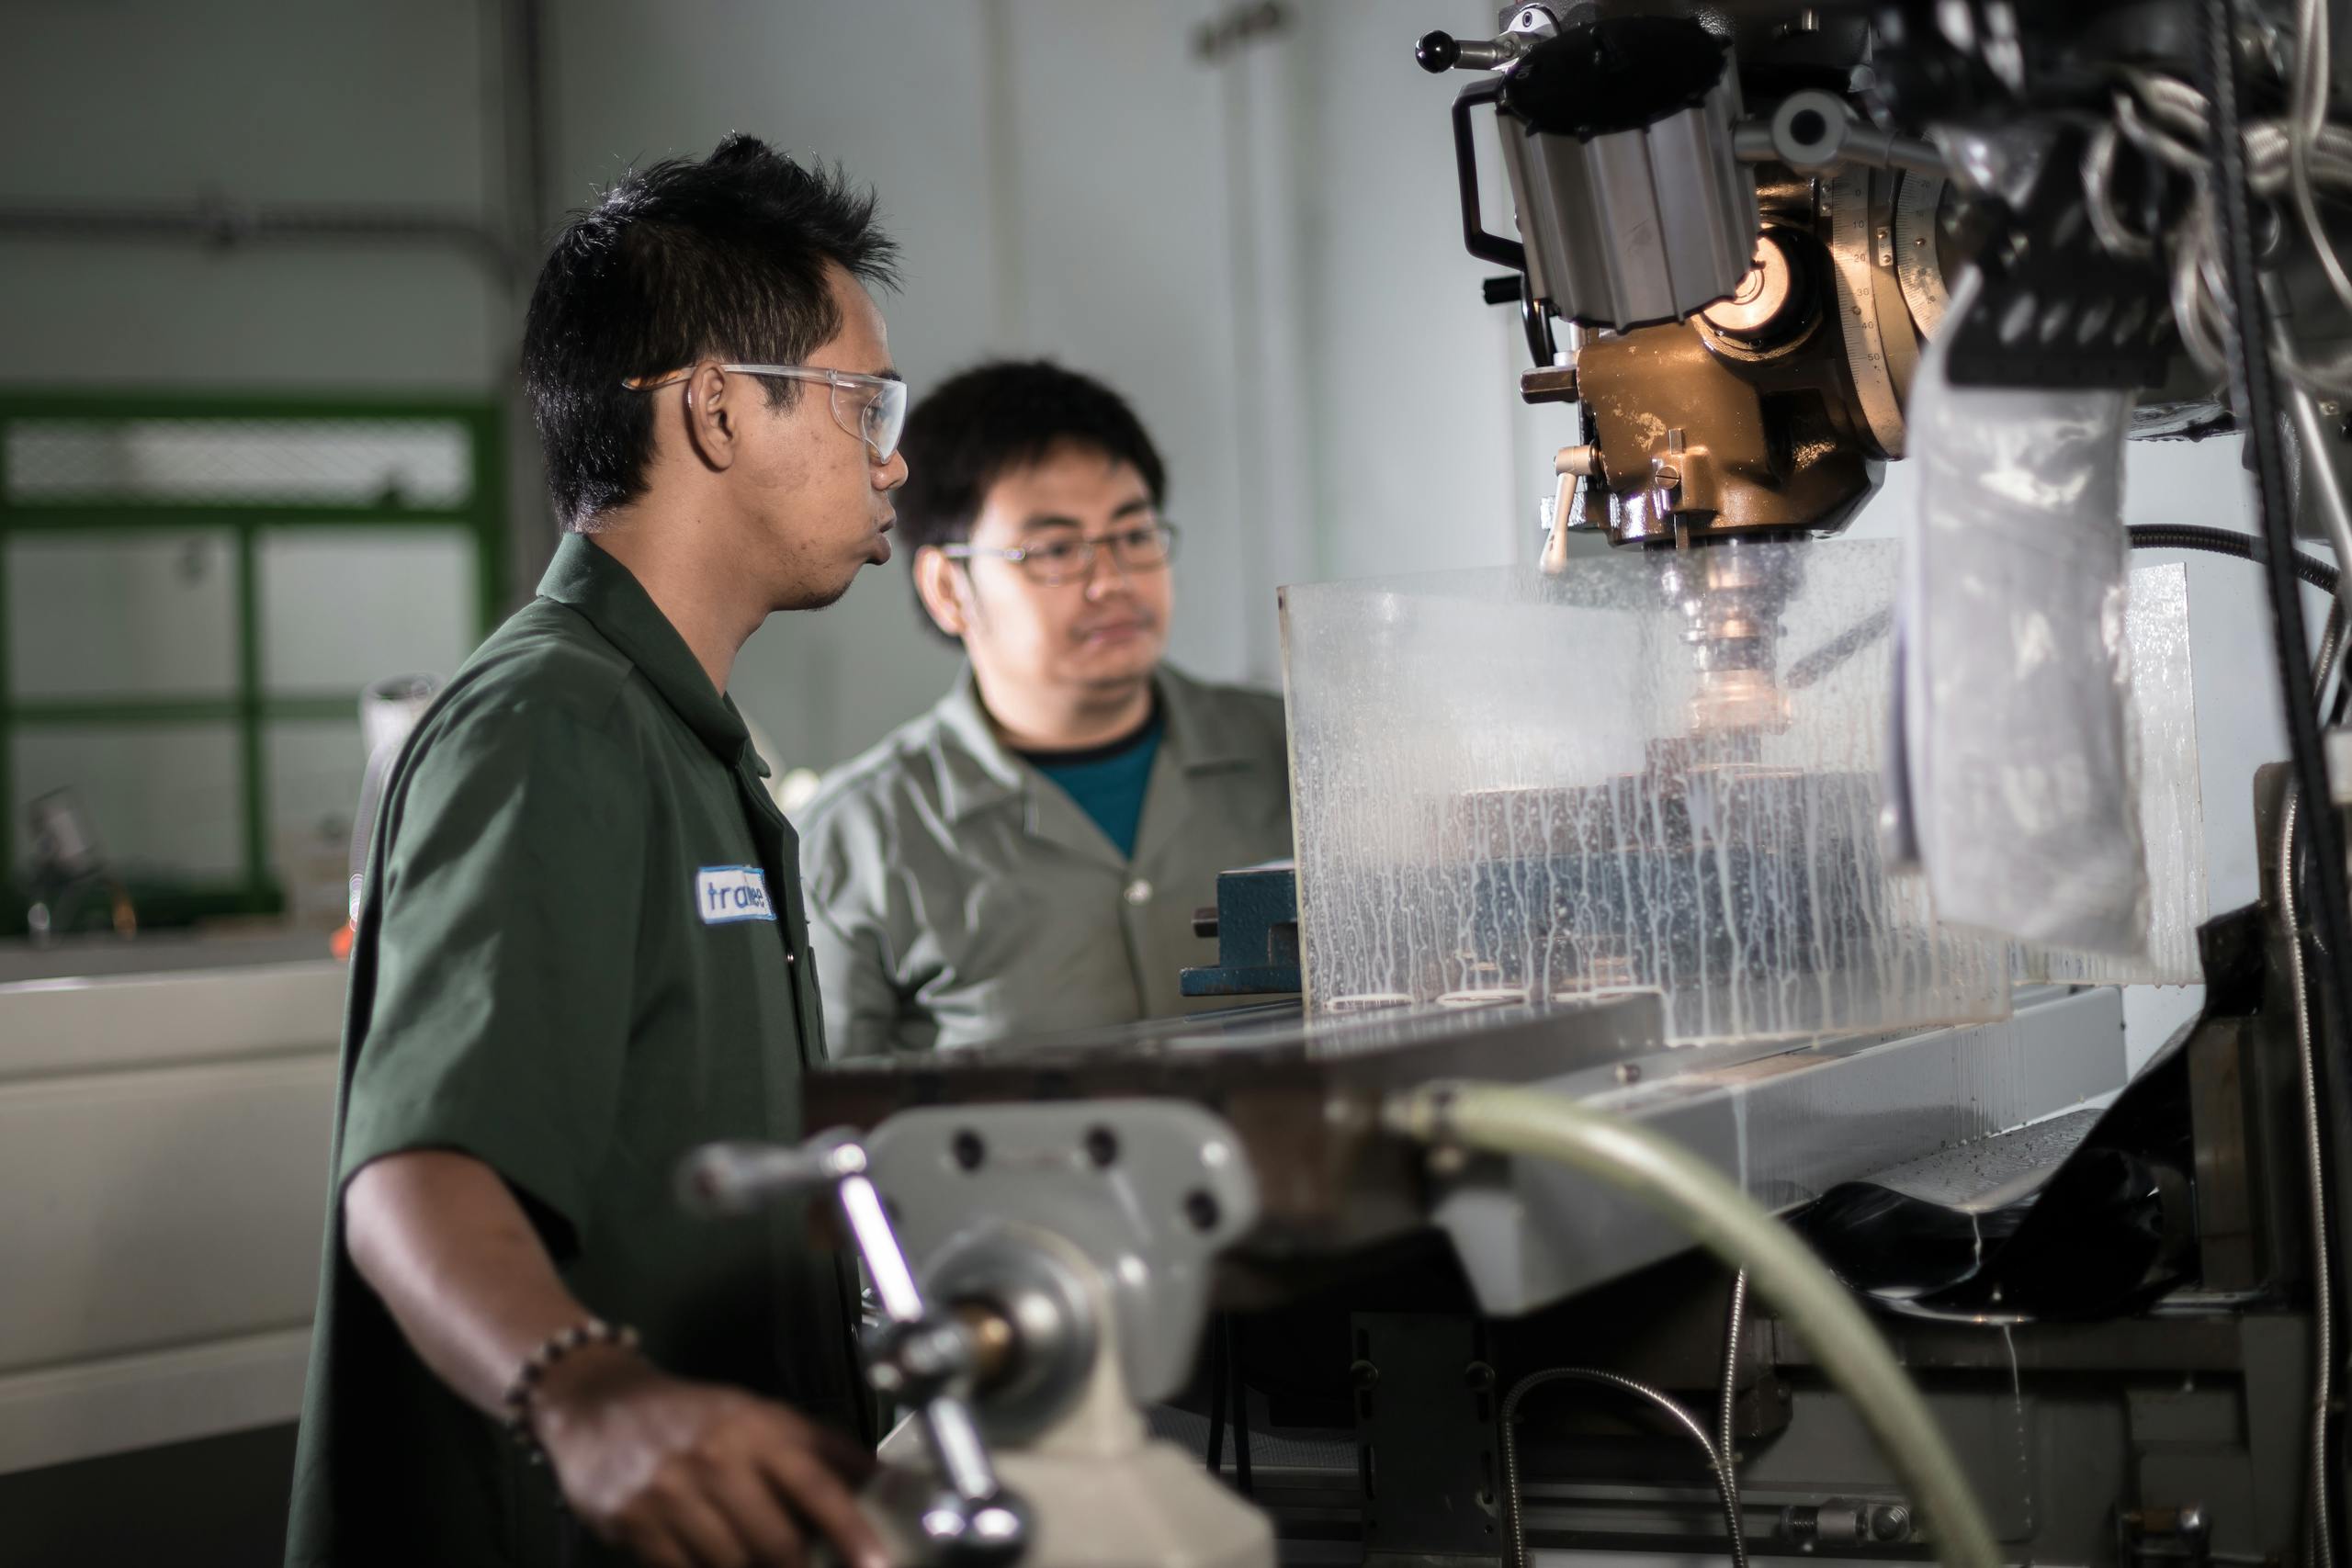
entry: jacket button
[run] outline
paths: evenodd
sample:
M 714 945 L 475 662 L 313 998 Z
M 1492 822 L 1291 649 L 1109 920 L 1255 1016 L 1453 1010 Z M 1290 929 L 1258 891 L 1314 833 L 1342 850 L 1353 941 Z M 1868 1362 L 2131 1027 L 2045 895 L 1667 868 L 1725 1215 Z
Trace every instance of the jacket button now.
M 1151 897 L 1153 891 L 1150 882 L 1142 878 L 1137 878 L 1127 885 L 1124 891 L 1124 897 L 1126 902 L 1134 906 L 1145 905 Z

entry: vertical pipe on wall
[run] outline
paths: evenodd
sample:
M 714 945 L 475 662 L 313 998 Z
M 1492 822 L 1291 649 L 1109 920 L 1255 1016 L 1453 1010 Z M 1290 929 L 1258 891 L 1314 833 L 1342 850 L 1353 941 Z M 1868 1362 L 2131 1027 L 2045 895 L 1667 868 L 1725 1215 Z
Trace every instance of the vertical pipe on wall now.
M 1239 539 L 1247 599 L 1242 608 L 1243 675 L 1256 683 L 1279 684 L 1281 674 L 1275 587 L 1310 572 L 1313 490 L 1303 267 L 1301 179 L 1296 159 L 1295 26 L 1285 20 L 1223 47 L 1212 59 L 1218 81 L 1231 290 L 1229 408 L 1233 415 L 1240 494 Z
M 516 265 L 504 294 L 491 315 L 503 341 L 492 345 L 499 379 L 494 389 L 504 419 L 494 448 L 503 454 L 495 499 L 507 520 L 497 604 L 486 619 L 492 624 L 519 599 L 534 591 L 559 533 L 548 504 L 537 438 L 519 381 L 518 352 L 524 316 L 555 212 L 549 186 L 546 77 L 547 40 L 543 0 L 500 0 L 488 11 L 494 36 L 485 45 L 483 143 L 497 147 L 494 211 L 499 212 Z M 476 504 L 493 503 L 486 492 Z
M 981 0 L 980 19 L 984 53 L 983 130 L 988 189 L 992 320 L 988 341 L 1001 350 L 1018 352 L 1026 340 L 1019 164 L 1013 111 L 1017 84 L 1011 0 Z

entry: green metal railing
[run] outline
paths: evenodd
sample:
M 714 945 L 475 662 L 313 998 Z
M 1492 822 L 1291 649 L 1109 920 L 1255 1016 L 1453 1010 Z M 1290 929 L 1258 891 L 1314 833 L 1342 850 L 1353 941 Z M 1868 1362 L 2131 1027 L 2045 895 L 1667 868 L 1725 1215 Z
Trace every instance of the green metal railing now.
M 274 722 L 356 719 L 358 693 L 271 694 L 265 686 L 260 570 L 263 541 L 276 529 L 402 528 L 462 529 L 473 542 L 477 635 L 486 634 L 507 603 L 504 429 L 499 410 L 489 400 L 447 398 L 164 393 L 0 389 L 0 808 L 15 814 L 13 755 L 19 734 L 58 727 L 149 726 L 179 723 L 234 724 L 239 761 L 242 873 L 235 884 L 193 882 L 172 892 L 187 912 L 269 912 L 282 907 L 282 893 L 271 874 L 266 736 Z M 41 534 L 85 536 L 190 529 L 225 532 L 233 543 L 234 685 L 229 695 L 180 697 L 137 694 L 20 698 L 9 662 L 9 544 L 16 537 Z M 392 496 L 377 502 L 291 498 L 265 500 L 110 495 L 23 500 L 7 468 L 13 433 L 32 422 L 111 424 L 153 422 L 280 422 L 314 428 L 333 421 L 395 427 L 405 423 L 461 426 L 466 435 L 468 480 L 461 503 L 421 505 Z M 15 844 L 11 831 L 0 834 L 0 849 Z M 16 868 L 0 862 L 0 880 Z

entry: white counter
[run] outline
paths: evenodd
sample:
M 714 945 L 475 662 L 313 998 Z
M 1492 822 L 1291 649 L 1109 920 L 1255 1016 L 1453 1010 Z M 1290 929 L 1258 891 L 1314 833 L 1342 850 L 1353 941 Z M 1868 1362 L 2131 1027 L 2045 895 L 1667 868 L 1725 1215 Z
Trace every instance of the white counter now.
M 334 1077 L 346 972 L 314 937 L 296 940 L 151 941 L 66 950 L 0 950 L 0 1473 L 288 1421 L 298 1413 L 318 1276 Z

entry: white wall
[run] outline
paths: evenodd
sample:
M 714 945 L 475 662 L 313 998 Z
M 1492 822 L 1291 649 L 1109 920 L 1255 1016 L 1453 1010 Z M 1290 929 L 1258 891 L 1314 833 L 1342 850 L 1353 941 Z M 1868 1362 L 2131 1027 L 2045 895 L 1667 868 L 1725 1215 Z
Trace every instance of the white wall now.
M 903 247 L 904 288 L 883 300 L 895 357 L 918 391 L 986 355 L 1046 355 L 1103 378 L 1131 399 L 1168 459 L 1171 513 L 1182 526 L 1173 657 L 1210 677 L 1278 679 L 1272 585 L 1303 561 L 1305 474 L 1304 409 L 1267 391 L 1304 378 L 1283 302 L 1293 270 L 1284 231 L 1252 219 L 1283 151 L 1285 70 L 1261 49 L 1217 66 L 1194 58 L 1193 31 L 1216 9 L 1204 0 L 1107 6 L 1078 0 L 880 0 L 854 6 L 783 6 L 747 0 L 656 8 L 638 0 L 582 0 L 552 13 L 553 162 L 562 199 L 576 204 L 633 160 L 705 153 L 729 130 L 749 130 L 792 152 L 835 159 L 880 194 L 886 224 Z M 918 624 L 901 557 L 817 616 L 778 616 L 747 648 L 733 690 L 790 765 L 839 761 L 939 696 L 958 660 Z
M 1521 451 L 1518 376 L 1526 360 L 1515 309 L 1484 304 L 1479 281 L 1498 269 L 1467 254 L 1462 245 L 1449 108 L 1468 77 L 1430 77 L 1412 62 L 1413 40 L 1434 27 L 1470 33 L 1491 28 L 1495 8 L 1477 0 L 1322 0 L 1302 6 L 1305 173 L 1300 217 L 1306 234 L 1317 508 L 1315 567 L 1321 577 L 1346 578 L 1531 558 L 1534 525 L 1532 475 L 1548 475 L 1551 446 Z M 1495 159 L 1481 146 L 1489 227 L 1508 231 L 1510 211 Z
M 245 204 L 288 202 L 407 206 L 490 215 L 501 197 L 492 100 L 493 34 L 479 0 L 401 0 L 401 4 L 297 6 L 279 0 L 10 0 L 0 30 L 0 204 L 184 205 L 209 196 Z M 482 391 L 511 360 L 500 290 L 475 263 L 453 250 L 369 245 L 209 250 L 178 243 L 27 240 L 0 242 L 0 383 Z

